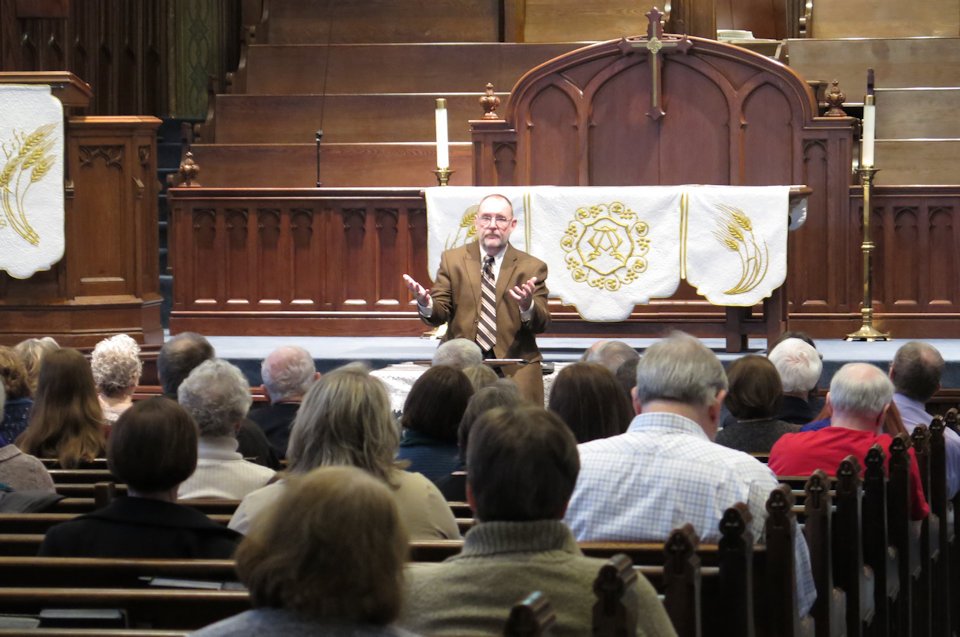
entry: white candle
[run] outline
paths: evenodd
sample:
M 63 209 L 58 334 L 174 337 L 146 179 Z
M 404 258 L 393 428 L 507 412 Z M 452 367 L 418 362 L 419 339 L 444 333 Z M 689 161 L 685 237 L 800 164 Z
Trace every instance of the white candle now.
M 875 134 L 876 118 L 874 99 L 874 95 L 868 95 L 865 99 L 863 118 L 863 131 L 861 155 L 861 166 L 866 167 L 874 167 L 874 161 Z
M 436 131 L 437 169 L 449 169 L 448 124 L 447 116 L 446 101 L 443 97 L 436 100 Z

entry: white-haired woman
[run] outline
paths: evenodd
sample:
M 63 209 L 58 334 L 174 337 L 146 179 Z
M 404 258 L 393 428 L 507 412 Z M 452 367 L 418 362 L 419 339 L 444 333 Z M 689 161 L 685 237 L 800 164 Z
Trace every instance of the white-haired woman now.
M 306 394 L 294 422 L 287 452 L 290 475 L 301 475 L 321 466 L 353 466 L 364 470 L 388 486 L 399 508 L 401 518 L 412 540 L 449 539 L 461 537 L 456 522 L 446 501 L 436 486 L 421 474 L 403 471 L 395 462 L 400 438 L 399 428 L 392 416 L 389 399 L 383 384 L 360 365 L 348 365 L 322 376 Z M 252 521 L 263 513 L 287 488 L 284 480 L 254 491 L 244 498 L 230 522 L 230 527 L 245 534 Z
M 106 421 L 111 424 L 115 422 L 121 414 L 132 406 L 132 396 L 136 387 L 139 383 L 142 371 L 142 363 L 140 357 L 140 348 L 134 339 L 124 333 L 100 341 L 94 348 L 91 359 L 91 366 L 100 404 Z

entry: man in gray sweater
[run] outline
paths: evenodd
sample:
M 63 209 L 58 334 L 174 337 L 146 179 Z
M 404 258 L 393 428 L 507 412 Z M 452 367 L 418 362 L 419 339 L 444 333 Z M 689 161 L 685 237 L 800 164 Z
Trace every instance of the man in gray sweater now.
M 590 635 L 592 631 L 593 582 L 604 561 L 583 556 L 567 526 L 561 521 L 580 469 L 575 437 L 556 415 L 537 406 L 509 409 L 497 408 L 481 417 L 472 428 L 467 453 L 467 499 L 479 523 L 467 533 L 461 553 L 439 564 L 413 564 L 408 571 L 407 605 L 400 624 L 422 634 L 463 636 L 501 634 L 511 606 L 535 590 L 543 592 L 555 609 L 557 621 L 552 632 L 557 637 Z M 623 594 L 627 611 L 637 618 L 637 636 L 670 636 L 676 634 L 651 584 L 640 574 L 636 585 Z

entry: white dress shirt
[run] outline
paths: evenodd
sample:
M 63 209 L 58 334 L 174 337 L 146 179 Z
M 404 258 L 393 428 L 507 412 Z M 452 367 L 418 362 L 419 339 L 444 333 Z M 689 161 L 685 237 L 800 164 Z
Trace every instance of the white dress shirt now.
M 625 434 L 579 444 L 581 469 L 565 518 L 578 541 L 664 541 L 672 530 L 690 522 L 703 543 L 716 543 L 720 540 L 719 524 L 725 510 L 737 502 L 746 502 L 753 517 L 752 530 L 755 541 L 762 542 L 766 516 L 765 503 L 770 493 L 779 484 L 767 466 L 747 454 L 712 443 L 697 423 L 676 414 L 653 412 L 636 416 Z M 808 614 L 816 597 L 807 545 L 802 533 L 797 529 L 795 549 L 798 606 L 802 615 Z
M 946 426 L 944 432 L 948 498 L 952 499 L 960 488 L 960 435 Z M 895 393 L 893 399 L 899 411 L 904 425 L 911 435 L 916 426 L 921 424 L 929 426 L 934 417 L 925 411 L 925 405 L 921 402 L 912 399 L 900 393 Z

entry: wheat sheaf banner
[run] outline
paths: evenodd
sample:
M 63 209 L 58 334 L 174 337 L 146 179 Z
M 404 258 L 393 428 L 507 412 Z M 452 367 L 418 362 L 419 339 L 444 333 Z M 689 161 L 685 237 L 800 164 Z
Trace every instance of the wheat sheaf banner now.
M 726 306 L 753 306 L 771 295 L 786 279 L 789 187 L 675 186 L 597 187 L 559 187 L 540 186 L 503 188 L 500 192 L 512 200 L 519 221 L 510 241 L 548 263 L 550 296 L 576 307 L 582 318 L 592 321 L 619 321 L 628 318 L 634 306 L 674 295 L 682 279 L 687 281 L 712 304 Z M 442 250 L 473 240 L 473 221 L 479 200 L 497 189 L 444 187 L 427 190 L 429 272 L 435 275 Z
M 30 86 L 0 85 L 0 270 L 5 270 L 10 276 L 21 279 L 28 278 L 38 271 L 47 270 L 64 255 L 64 192 L 63 187 L 64 137 L 62 104 L 51 93 L 50 86 Z

